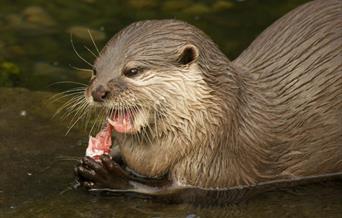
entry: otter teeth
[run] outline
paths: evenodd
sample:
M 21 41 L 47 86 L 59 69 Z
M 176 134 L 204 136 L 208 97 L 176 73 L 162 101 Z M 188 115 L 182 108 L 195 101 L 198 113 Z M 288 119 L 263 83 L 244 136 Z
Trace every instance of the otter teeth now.
M 113 120 L 109 118 L 107 118 L 107 122 L 108 121 L 110 125 L 115 126 L 118 122 Z M 125 119 L 122 119 L 122 124 L 125 125 L 129 122 L 128 121 L 127 118 L 123 118 Z
M 107 118 L 107 121 L 111 124 L 109 125 L 114 126 L 115 125 L 115 121 L 111 120 L 113 119 Z

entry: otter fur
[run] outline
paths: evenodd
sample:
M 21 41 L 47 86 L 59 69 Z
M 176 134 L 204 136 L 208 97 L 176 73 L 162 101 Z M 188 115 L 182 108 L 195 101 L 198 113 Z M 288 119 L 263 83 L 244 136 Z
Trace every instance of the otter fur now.
M 239 186 L 249 186 L 269 181 L 295 179 L 342 172 L 342 0 L 316 0 L 303 5 L 290 12 L 269 27 L 235 60 L 230 61 L 207 35 L 192 25 L 176 20 L 150 20 L 133 23 L 118 33 L 110 40 L 96 60 L 94 66 L 97 72 L 85 94 L 89 104 L 110 108 L 112 113 L 128 111 L 132 113 L 130 130 L 114 131 L 116 143 L 123 162 L 135 175 L 152 179 L 166 176 L 173 186 L 185 186 L 221 189 Z M 86 167 L 82 166 L 78 168 L 78 175 L 96 187 L 97 183 L 84 173 Z

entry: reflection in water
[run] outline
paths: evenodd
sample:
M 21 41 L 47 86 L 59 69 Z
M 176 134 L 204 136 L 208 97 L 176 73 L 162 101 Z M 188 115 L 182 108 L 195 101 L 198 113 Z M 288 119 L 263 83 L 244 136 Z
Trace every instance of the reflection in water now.
M 341 199 L 342 193 L 341 183 L 329 183 L 299 187 L 281 192 L 263 194 L 246 203 L 222 207 L 198 208 L 188 205 L 167 205 L 133 198 L 123 197 L 111 198 L 91 195 L 78 191 L 69 191 L 73 178 L 72 171 L 75 160 L 82 156 L 85 150 L 84 143 L 87 139 L 87 132 L 74 128 L 66 137 L 67 124 L 51 118 L 59 105 L 46 103 L 51 94 L 42 90 L 61 90 L 71 87 L 64 84 L 52 83 L 67 80 L 86 82 L 89 78 L 89 72 L 77 69 L 89 67 L 72 51 L 70 37 L 72 33 L 76 49 L 86 59 L 92 63 L 97 53 L 88 34 L 89 29 L 99 49 L 116 32 L 133 21 L 154 18 L 178 18 L 189 22 L 201 28 L 216 41 L 229 58 L 234 59 L 252 40 L 258 34 L 274 20 L 298 5 L 306 1 L 295 0 L 285 1 L 266 1 L 262 2 L 250 0 L 242 1 L 192 1 L 128 0 L 124 1 L 86 0 L 74 1 L 58 0 L 54 1 L 34 0 L 29 1 L 19 0 L 15 1 L 3 0 L 0 5 L 0 86 L 12 87 L 17 86 L 40 91 L 31 91 L 20 88 L 0 88 L 0 165 L 1 169 L 0 184 L 0 217 L 7 217 L 134 217 L 266 217 L 285 216 L 296 217 L 300 216 L 317 217 L 326 216 L 333 217 L 342 213 Z

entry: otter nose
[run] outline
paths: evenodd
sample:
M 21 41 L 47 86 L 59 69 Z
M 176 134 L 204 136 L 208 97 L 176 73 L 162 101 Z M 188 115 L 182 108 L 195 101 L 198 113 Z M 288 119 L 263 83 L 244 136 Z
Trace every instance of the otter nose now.
M 108 98 L 110 92 L 107 90 L 106 90 L 104 86 L 100 85 L 96 87 L 95 90 L 92 91 L 92 96 L 94 100 L 94 101 L 98 102 L 102 102 L 107 98 Z

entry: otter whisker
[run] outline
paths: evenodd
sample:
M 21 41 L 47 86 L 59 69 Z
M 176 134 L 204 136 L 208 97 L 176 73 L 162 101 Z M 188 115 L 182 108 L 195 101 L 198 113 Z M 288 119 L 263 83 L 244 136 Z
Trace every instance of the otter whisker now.
M 74 114 L 72 118 L 73 121 L 77 115 L 84 112 L 88 106 L 88 104 L 83 101 L 78 102 L 76 105 L 73 105 L 72 112 L 70 113 L 74 113 Z M 82 106 L 79 106 L 80 105 Z
M 55 82 L 49 85 L 49 87 L 53 86 L 57 84 L 74 84 L 81 85 L 85 87 L 88 86 L 87 84 L 79 82 L 71 81 L 57 81 L 59 82 Z
M 96 120 L 96 116 L 94 116 L 94 108 L 91 107 L 89 110 L 89 112 L 88 112 L 86 117 L 89 117 L 87 122 L 87 126 L 88 126 L 90 122 L 91 124 L 91 126 L 89 130 L 89 135 L 91 135 L 93 131 L 94 125 L 95 127 Z
M 152 141 L 150 137 L 151 134 L 149 134 L 153 132 L 151 127 L 150 126 L 150 125 L 145 115 L 147 114 L 147 113 L 144 107 L 142 107 L 141 110 L 143 111 L 143 115 L 144 123 L 148 124 L 147 125 L 146 127 L 147 131 L 142 131 L 143 135 L 145 136 L 149 143 L 152 143 Z
M 66 109 L 69 110 L 72 108 L 74 108 L 74 104 L 75 104 L 80 101 L 84 101 L 84 97 L 81 95 L 69 95 L 71 96 L 66 96 L 68 97 L 73 96 L 61 106 L 60 109 L 64 108 L 66 106 L 70 107 L 69 106 L 71 107 Z
M 127 112 L 126 108 L 126 105 L 122 103 L 124 102 L 122 101 L 121 100 L 120 108 L 121 116 L 126 116 L 126 110 Z M 127 133 L 125 130 L 124 135 L 124 139 L 126 140 L 128 136 L 127 137 Z
M 106 119 L 108 116 L 109 112 L 109 108 L 104 108 L 106 109 L 102 110 L 102 120 L 101 118 L 99 125 L 100 125 L 100 129 L 101 128 L 107 124 L 107 119 Z
M 142 133 L 140 133 L 143 137 L 144 138 L 149 142 L 151 142 L 153 141 L 149 138 L 148 133 L 149 135 L 148 131 L 151 131 L 147 122 L 146 123 L 146 118 L 145 116 L 146 112 L 144 108 L 142 107 L 140 110 L 144 111 L 142 112 L 143 116 L 142 115 L 143 122 L 147 124 L 144 128 L 145 128 L 145 131 L 139 131 Z
M 76 124 L 84 115 L 84 113 L 80 115 L 77 119 L 71 126 L 68 130 L 65 135 L 67 135 Z
M 97 130 L 97 127 L 96 126 L 100 119 L 101 119 L 101 115 L 98 108 L 91 108 L 91 111 L 89 113 L 89 118 L 90 116 L 89 122 L 92 121 L 92 125 L 89 131 L 90 136 L 91 134 L 94 131 L 92 130 Z M 100 110 L 102 110 L 101 108 Z
M 94 129 L 96 132 L 102 129 L 104 124 L 105 124 L 106 120 L 105 118 L 106 114 L 106 109 L 101 108 L 99 112 L 97 109 L 96 114 L 94 109 L 93 112 L 94 114 L 95 112 L 95 118 L 94 122 L 90 131 L 90 134 Z
M 92 116 L 91 115 L 92 111 L 91 113 L 92 109 L 91 108 L 87 108 L 89 109 L 85 112 L 86 114 L 84 119 L 85 121 L 84 130 L 87 130 L 88 128 L 88 126 L 91 121 Z M 89 133 L 90 135 L 90 132 Z
M 122 101 L 121 95 L 120 97 L 119 95 L 119 99 L 118 112 L 118 116 L 121 117 L 123 116 Z M 124 132 L 124 140 L 126 140 L 126 132 Z
M 66 102 L 60 107 L 57 110 L 53 116 L 54 117 L 58 114 L 63 111 L 68 112 L 72 111 L 75 107 L 76 106 L 72 106 L 69 108 L 67 108 L 71 105 L 79 104 L 78 103 L 83 101 L 81 96 L 77 96 L 79 97 L 75 97 L 71 99 Z
M 74 123 L 78 118 L 79 117 L 81 117 L 85 115 L 86 114 L 87 106 L 83 105 L 82 106 L 81 108 L 76 111 L 69 114 L 66 114 L 64 117 L 65 120 L 67 117 L 71 117 L 72 116 L 72 118 L 68 119 L 70 124 Z M 73 116 L 71 115 L 73 114 Z
M 76 87 L 62 92 L 59 92 L 52 96 L 67 94 L 65 93 L 74 93 L 72 92 L 78 93 L 85 90 L 85 87 Z
M 70 123 L 72 123 L 76 120 L 78 116 L 84 117 L 87 113 L 89 106 L 89 104 L 83 99 L 78 102 L 74 104 L 70 110 L 68 110 L 68 112 L 67 116 L 69 116 L 73 115 L 70 121 Z
M 73 42 L 73 38 L 71 33 L 70 41 L 73 49 L 76 55 L 83 61 L 91 67 L 94 68 L 93 64 L 92 64 L 89 62 L 79 54 L 79 52 L 77 51 Z
M 61 95 L 69 93 L 80 93 L 85 90 L 85 87 L 75 87 L 77 88 L 69 89 L 69 90 L 57 93 L 56 95 Z
M 71 96 L 76 96 L 83 95 L 84 89 L 79 89 L 81 90 L 75 90 L 67 92 L 59 93 L 56 94 L 52 96 L 47 100 L 51 103 L 52 103 L 56 102 L 64 98 L 67 98 Z
M 73 104 L 70 109 L 68 107 L 67 110 L 64 110 L 65 113 L 62 115 L 62 119 L 66 119 L 68 117 L 72 117 L 73 118 L 69 119 L 71 124 L 72 123 L 76 120 L 77 115 L 78 116 L 83 117 L 86 112 L 89 105 L 88 105 L 86 101 L 82 100 L 78 100 L 73 102 L 76 102 L 74 106 Z
M 136 118 L 136 113 L 138 112 L 137 107 L 138 106 L 135 106 L 128 108 L 130 115 L 131 113 L 132 119 L 133 120 L 137 119 Z M 141 142 L 140 134 L 134 134 L 133 136 L 138 143 L 139 145 Z
M 54 99 L 48 99 L 48 102 L 52 104 L 52 103 L 59 102 L 63 102 L 65 103 L 73 99 L 75 100 L 75 98 L 79 98 L 81 94 L 79 93 L 69 93 L 71 94 L 64 95 L 60 95 L 54 96 Z
M 135 139 L 140 145 L 142 143 L 141 130 L 142 129 L 137 130 L 139 131 L 138 135 L 137 133 Z M 137 119 L 135 118 L 137 113 L 138 113 L 138 109 L 136 105 L 135 107 L 133 107 L 134 114 L 134 118 L 132 119 Z M 142 128 L 141 126 L 140 128 Z
M 91 52 L 91 48 L 90 50 L 87 46 L 83 46 L 86 50 L 90 52 L 95 58 L 97 58 L 96 54 L 92 51 Z
M 82 117 L 85 112 L 86 109 L 88 104 L 83 95 L 79 93 L 72 93 L 67 97 L 71 96 L 76 95 L 67 101 L 55 112 L 54 117 L 63 111 L 65 113 L 61 116 L 63 120 L 72 115 L 74 115 L 73 116 L 70 121 L 70 123 L 73 123 L 75 119 L 76 116 L 80 114 L 80 117 Z M 70 128 L 67 133 L 67 135 L 70 130 Z M 65 97 L 66 96 L 62 96 L 61 98 Z
M 100 52 L 98 48 L 92 35 L 89 29 L 88 28 L 88 33 L 93 44 L 98 54 L 99 56 L 100 54 Z
M 102 110 L 101 110 L 97 120 L 97 130 L 101 130 L 104 126 L 106 124 L 107 110 L 108 109 L 104 109 Z
M 75 70 L 84 71 L 93 73 L 93 69 L 83 68 L 77 67 L 70 64 L 69 63 L 69 67 L 70 67 Z
M 155 110 L 153 110 L 153 117 L 155 132 L 156 138 L 159 138 L 159 135 L 157 121 L 157 114 Z
M 90 136 L 93 131 L 94 127 L 96 123 L 96 120 L 94 120 L 89 132 L 89 134 Z M 92 115 L 93 111 L 90 116 L 92 117 Z M 95 117 L 95 119 L 96 119 L 96 118 Z

